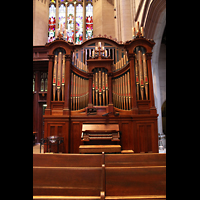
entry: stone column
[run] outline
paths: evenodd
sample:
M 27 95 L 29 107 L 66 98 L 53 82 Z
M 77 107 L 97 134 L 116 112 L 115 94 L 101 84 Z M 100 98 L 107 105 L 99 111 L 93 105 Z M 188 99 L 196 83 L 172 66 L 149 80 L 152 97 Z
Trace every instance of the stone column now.
M 128 40 L 132 39 L 132 29 L 131 16 L 130 5 L 130 1 L 128 1 L 120 0 L 120 7 L 121 23 L 121 29 L 122 41 L 124 42 Z
M 58 0 L 56 0 L 56 29 L 58 29 L 59 15 L 59 7 Z

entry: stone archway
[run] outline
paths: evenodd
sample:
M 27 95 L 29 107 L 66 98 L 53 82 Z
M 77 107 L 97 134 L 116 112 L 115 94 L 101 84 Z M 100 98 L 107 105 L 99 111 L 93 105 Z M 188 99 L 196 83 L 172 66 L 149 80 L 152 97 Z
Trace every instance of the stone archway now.
M 155 105 L 157 109 L 158 115 L 159 113 L 158 120 L 158 132 L 159 134 L 163 134 L 162 123 L 162 117 L 161 106 L 162 106 L 160 90 L 159 71 L 159 60 L 161 43 L 164 30 L 166 26 L 166 1 L 164 1 L 154 0 L 151 5 L 148 12 L 146 21 L 145 26 L 145 37 L 148 38 L 152 38 L 155 42 L 156 43 L 153 49 L 152 62 L 152 73 L 153 79 L 154 93 Z

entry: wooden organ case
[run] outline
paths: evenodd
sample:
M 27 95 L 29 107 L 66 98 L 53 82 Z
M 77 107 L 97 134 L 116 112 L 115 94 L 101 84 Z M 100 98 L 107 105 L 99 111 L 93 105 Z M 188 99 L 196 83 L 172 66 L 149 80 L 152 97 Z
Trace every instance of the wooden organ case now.
M 152 75 L 151 65 L 152 49 L 155 43 L 139 35 L 135 39 L 128 41 L 124 44 L 115 41 L 105 37 L 99 37 L 93 38 L 84 42 L 80 45 L 76 45 L 67 42 L 61 38 L 58 38 L 54 41 L 45 45 L 45 47 L 48 51 L 49 62 L 48 63 L 48 81 L 47 104 L 44 117 L 44 137 L 55 135 L 64 137 L 64 153 L 79 153 L 79 146 L 84 145 L 84 141 L 90 142 L 100 133 L 103 138 L 107 137 L 111 145 L 113 141 L 122 146 L 120 150 L 132 150 L 136 153 L 158 153 L 158 146 L 157 113 L 154 102 Z M 116 49 L 120 48 L 124 50 L 120 60 L 118 57 L 119 52 L 115 51 L 112 57 L 105 54 L 100 54 L 100 49 L 93 52 L 87 57 L 84 50 L 82 59 L 77 59 L 78 51 L 81 51 L 85 45 L 93 43 L 98 44 L 98 43 L 114 45 Z M 83 130 L 87 125 L 91 125 L 92 129 L 97 128 L 93 134 L 90 130 L 84 132 Z M 107 126 L 109 130 L 103 129 L 98 134 L 98 127 Z M 117 126 L 119 130 L 113 129 L 112 124 Z M 97 144 L 103 144 L 102 140 L 98 140 Z M 116 130 L 114 134 L 112 130 Z

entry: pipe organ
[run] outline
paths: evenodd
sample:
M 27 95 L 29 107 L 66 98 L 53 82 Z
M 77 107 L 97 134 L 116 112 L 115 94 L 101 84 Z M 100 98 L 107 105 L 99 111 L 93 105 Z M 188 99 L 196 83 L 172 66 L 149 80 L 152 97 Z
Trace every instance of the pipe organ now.
M 98 129 L 100 125 L 104 124 L 105 128 L 101 134 L 107 137 L 106 131 L 109 124 L 109 130 L 112 129 L 111 125 L 118 125 L 119 131 L 117 145 L 120 145 L 122 150 L 131 150 L 137 153 L 142 152 L 146 153 L 150 152 L 157 153 L 158 149 L 157 114 L 154 101 L 153 85 L 151 65 L 152 49 L 155 43 L 151 40 L 148 40 L 139 33 L 135 38 L 123 44 L 115 41 L 109 38 L 99 36 L 88 40 L 81 44 L 77 45 L 67 42 L 61 38 L 58 38 L 54 41 L 46 44 L 45 47 L 48 51 L 49 58 L 48 65 L 48 81 L 47 104 L 44 117 L 44 136 L 49 136 L 56 135 L 64 137 L 65 152 L 72 153 L 79 153 L 79 146 L 85 144 L 81 137 L 83 124 L 90 124 Z M 116 56 L 119 61 L 115 63 L 111 57 L 109 52 L 105 54 L 105 48 L 101 47 L 101 43 L 115 49 Z M 93 57 L 89 57 L 84 49 L 93 48 L 98 49 L 96 54 L 89 52 Z M 98 141 L 93 141 L 92 145 L 106 145 L 105 141 L 100 137 Z M 98 132 L 94 130 L 93 134 L 99 137 Z M 100 44 L 98 48 L 92 44 Z M 90 146 L 90 141 L 86 144 Z M 108 144 L 112 146 L 112 141 Z

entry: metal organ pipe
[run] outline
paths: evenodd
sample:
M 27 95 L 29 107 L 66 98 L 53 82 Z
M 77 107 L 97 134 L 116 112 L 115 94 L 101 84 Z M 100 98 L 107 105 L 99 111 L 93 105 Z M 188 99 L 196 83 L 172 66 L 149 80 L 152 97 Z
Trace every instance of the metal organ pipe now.
M 88 84 L 89 80 L 79 76 L 76 74 L 72 72 L 71 75 L 71 110 L 79 110 L 85 108 L 88 104 L 88 99 L 89 101 L 88 94 L 89 96 L 88 88 Z
M 113 86 L 113 102 L 115 107 L 121 109 L 126 110 L 130 110 L 131 108 L 131 102 L 130 89 L 131 91 L 130 82 L 130 74 L 129 70 L 127 71 L 119 77 L 115 78 L 112 82 Z
M 136 47 L 135 62 L 135 68 L 136 88 L 136 92 L 137 100 L 148 100 L 148 89 L 149 91 L 148 84 L 148 73 L 147 69 L 146 54 L 144 53 L 145 51 L 143 47 Z
M 106 70 L 102 68 L 98 68 L 94 70 L 93 75 L 93 81 L 92 86 L 93 98 L 93 105 L 98 106 L 103 106 L 108 105 L 108 81 L 107 70 Z

